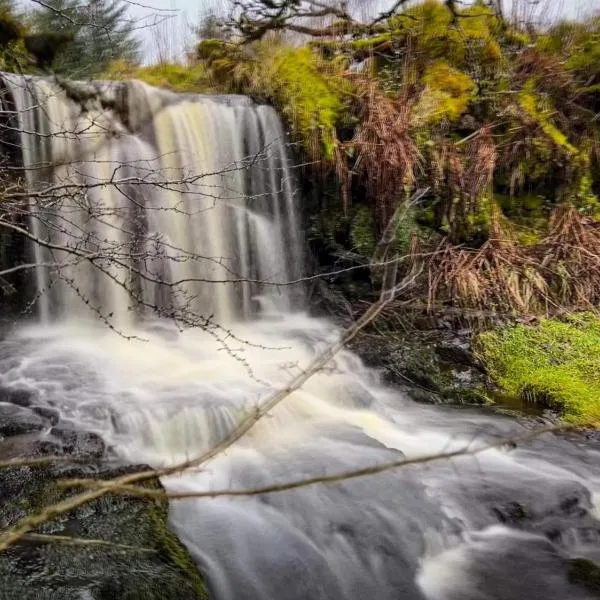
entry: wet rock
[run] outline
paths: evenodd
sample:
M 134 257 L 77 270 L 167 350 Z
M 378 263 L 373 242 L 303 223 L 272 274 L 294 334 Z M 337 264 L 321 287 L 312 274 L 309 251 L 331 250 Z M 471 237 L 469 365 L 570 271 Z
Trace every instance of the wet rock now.
M 45 429 L 49 426 L 49 422 L 31 410 L 17 405 L 5 403 L 0 403 L 0 436 L 5 437 L 16 435 L 24 434 Z
M 0 599 L 5 600 L 206 600 L 208 596 L 202 578 L 187 551 L 167 526 L 167 503 L 163 500 L 127 497 L 111 494 L 86 504 L 43 524 L 28 538 L 21 540 L 0 555 Z M 62 460 L 35 466 L 18 466 L 0 469 L 0 529 L 11 527 L 27 516 L 64 499 L 73 492 L 56 485 L 59 480 L 91 476 L 95 479 L 109 479 L 148 468 L 144 466 L 126 466 L 90 459 L 83 463 Z M 30 435 L 0 441 L 0 456 L 24 451 L 29 458 L 36 442 Z M 40 536 L 60 535 L 89 540 L 101 540 L 103 544 L 72 545 L 46 539 Z M 161 489 L 157 478 L 143 484 L 150 488 Z
M 569 564 L 569 560 L 559 548 L 540 536 L 512 531 L 503 527 L 495 526 L 469 535 L 469 539 L 459 547 L 442 552 L 439 556 L 427 561 L 419 577 L 422 588 L 428 597 L 449 600 L 479 599 L 484 600 L 591 600 L 598 597 L 572 579 L 574 570 Z
M 32 406 L 31 410 L 48 421 L 53 426 L 58 424 L 60 420 L 60 415 L 59 411 L 53 408 L 44 406 Z
M 600 597 L 600 564 L 581 558 L 576 558 L 569 560 L 568 575 L 571 582 L 580 584 L 584 586 L 599 597 Z
M 34 391 L 25 389 L 4 387 L 0 387 L 0 402 L 3 402 L 25 407 L 29 407 L 34 402 L 36 395 Z
M 440 342 L 435 349 L 436 353 L 442 361 L 451 365 L 462 365 L 471 366 L 475 364 L 475 360 L 470 350 L 470 345 L 459 338 L 453 338 L 455 339 Z
M 50 431 L 51 435 L 62 443 L 62 448 L 64 453 L 76 456 L 88 456 L 98 458 L 104 455 L 106 448 L 103 439 L 98 435 L 92 432 L 86 431 L 82 431 L 62 426 L 55 426 Z
M 58 442 L 50 440 L 45 437 L 41 438 L 38 432 L 34 433 L 9 437 L 0 442 L 0 449 L 2 460 L 10 460 L 25 456 L 29 456 L 33 458 L 37 458 L 45 456 L 56 456 L 62 454 L 62 445 Z

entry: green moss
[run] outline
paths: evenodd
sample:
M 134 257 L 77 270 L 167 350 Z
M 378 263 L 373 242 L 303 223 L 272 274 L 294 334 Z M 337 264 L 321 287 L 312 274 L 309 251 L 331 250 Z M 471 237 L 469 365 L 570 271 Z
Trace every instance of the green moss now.
M 363 205 L 358 207 L 351 223 L 350 233 L 352 249 L 364 256 L 371 257 L 375 249 L 376 242 L 375 235 L 375 225 L 372 210 L 368 207 Z
M 538 51 L 560 57 L 565 60 L 565 67 L 582 75 L 584 80 L 589 77 L 596 77 L 600 70 L 600 17 L 595 17 L 582 21 L 561 21 L 538 39 L 536 46 Z
M 494 197 L 497 204 L 501 209 L 503 214 L 507 219 L 520 245 L 529 247 L 539 243 L 547 231 L 549 218 L 551 210 L 551 203 L 543 196 L 539 194 L 520 194 L 514 196 L 496 193 Z
M 320 72 L 314 55 L 309 49 L 296 50 L 287 50 L 276 56 L 271 66 L 275 85 L 275 93 L 284 111 L 291 117 L 303 139 L 307 141 L 316 133 L 321 141 L 323 153 L 327 159 L 333 157 L 335 134 L 335 125 L 344 107 L 339 88 L 335 89 L 335 82 Z
M 201 63 L 189 66 L 176 63 L 165 63 L 143 67 L 138 67 L 124 61 L 115 61 L 103 77 L 112 80 L 123 80 L 138 79 L 150 85 L 167 89 L 177 92 L 206 93 L 214 89 L 210 74 L 205 65 Z
M 568 560 L 568 576 L 570 581 L 574 583 L 578 583 L 586 587 L 595 594 L 600 594 L 600 565 L 584 558 L 573 558 Z
M 495 68 L 502 59 L 502 52 L 494 33 L 498 26 L 497 20 L 492 10 L 480 5 L 458 10 L 466 18 L 460 19 L 460 27 L 455 23 L 452 14 L 445 4 L 434 0 L 429 0 L 409 9 L 390 20 L 390 26 L 399 31 L 407 31 L 405 35 L 415 45 L 416 55 L 430 60 L 443 59 L 459 68 L 463 67 L 471 60 L 475 60 L 487 68 Z
M 229 55 L 233 47 L 224 41 L 219 39 L 207 39 L 202 41 L 197 45 L 196 50 L 197 58 L 201 60 L 209 60 L 217 58 L 222 58 Z
M 553 319 L 542 320 L 536 327 L 517 325 L 501 330 L 486 332 L 479 337 L 478 344 L 479 353 L 491 377 L 507 392 L 561 411 L 567 421 L 578 423 L 591 423 L 600 424 L 600 320 L 591 314 L 582 313 L 563 320 Z
M 237 63 L 234 75 L 242 91 L 261 99 L 272 101 L 290 124 L 311 155 L 319 154 L 328 159 L 333 158 L 336 136 L 336 125 L 342 117 L 345 110 L 345 97 L 349 87 L 346 81 L 336 75 L 330 65 L 325 64 L 316 52 L 308 47 L 298 49 L 271 43 L 264 43 L 254 48 L 255 56 L 247 57 Z
M 156 505 L 148 510 L 148 520 L 153 525 L 152 538 L 154 544 L 165 557 L 169 563 L 174 565 L 183 573 L 184 573 L 193 586 L 198 596 L 198 600 L 208 600 L 209 596 L 202 578 L 190 555 L 181 543 L 175 534 L 167 528 L 168 508 L 167 501 L 157 501 Z M 157 482 L 156 488 L 160 487 Z
M 544 107 L 540 98 L 536 93 L 536 78 L 530 78 L 519 95 L 519 103 L 521 107 L 531 119 L 535 120 L 546 136 L 557 146 L 572 155 L 577 155 L 577 150 L 569 141 L 566 135 L 557 127 L 551 122 L 552 108 Z
M 386 33 L 375 36 L 369 38 L 356 40 L 351 43 L 351 48 L 357 51 L 376 48 L 376 47 L 388 42 L 392 39 L 393 35 L 399 32 L 394 32 L 390 33 Z
M 422 79 L 425 89 L 413 113 L 415 123 L 422 122 L 430 125 L 445 121 L 456 122 L 465 111 L 469 103 L 475 88 L 475 84 L 468 75 L 452 67 L 445 61 L 439 60 L 427 68 Z

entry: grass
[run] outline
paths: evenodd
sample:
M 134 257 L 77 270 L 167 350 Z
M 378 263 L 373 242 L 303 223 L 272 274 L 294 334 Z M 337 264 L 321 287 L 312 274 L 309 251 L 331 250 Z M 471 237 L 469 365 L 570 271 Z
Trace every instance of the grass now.
M 210 76 L 203 64 L 188 65 L 172 63 L 165 63 L 140 67 L 121 60 L 112 63 L 108 71 L 103 77 L 112 80 L 122 80 L 139 79 L 150 85 L 167 89 L 175 92 L 200 93 L 208 93 L 214 90 Z
M 516 325 L 500 330 L 486 332 L 480 335 L 478 341 L 478 351 L 492 379 L 510 394 L 560 411 L 567 422 L 600 425 L 600 319 L 590 313 L 578 313 L 563 319 L 545 319 L 535 326 Z

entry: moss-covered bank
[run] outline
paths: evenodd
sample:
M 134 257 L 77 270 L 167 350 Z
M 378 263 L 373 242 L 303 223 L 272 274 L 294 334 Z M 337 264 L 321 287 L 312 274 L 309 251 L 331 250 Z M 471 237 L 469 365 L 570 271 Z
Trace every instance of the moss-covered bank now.
M 591 313 L 571 315 L 562 319 L 545 319 L 533 327 L 520 324 L 484 333 L 479 336 L 477 347 L 491 377 L 507 393 L 558 411 L 570 422 L 600 425 L 600 320 Z

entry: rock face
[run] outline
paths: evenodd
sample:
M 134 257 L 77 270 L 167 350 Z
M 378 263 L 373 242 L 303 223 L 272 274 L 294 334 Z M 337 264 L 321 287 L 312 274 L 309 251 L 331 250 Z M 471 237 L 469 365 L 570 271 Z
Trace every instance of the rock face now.
M 351 347 L 369 366 L 379 369 L 387 383 L 404 389 L 415 401 L 428 403 L 485 404 L 485 376 L 472 353 L 470 346 L 471 330 L 445 327 L 432 318 L 432 323 L 421 323 L 417 318 L 405 329 L 391 329 L 385 322 L 380 330 L 368 328 L 353 339 Z
M 209 598 L 201 576 L 188 553 L 167 526 L 167 502 L 162 500 L 106 495 L 43 524 L 21 541 L 0 554 L 0 598 L 7 600 L 196 600 Z M 56 419 L 53 413 L 33 410 L 16 404 L 2 403 L 0 407 L 0 460 L 59 455 L 62 459 L 35 466 L 13 466 L 0 468 L 0 535 L 28 516 L 81 490 L 66 491 L 57 484 L 59 480 L 75 478 L 110 478 L 145 468 L 141 466 L 124 466 L 107 457 L 104 442 L 93 433 L 53 426 Z M 145 483 L 148 487 L 161 488 L 156 478 Z M 77 544 L 64 538 L 77 538 Z
M 28 408 L 23 407 L 12 404 L 0 402 L 0 436 L 5 437 L 16 435 L 29 433 L 45 429 L 48 423 L 45 419 Z

